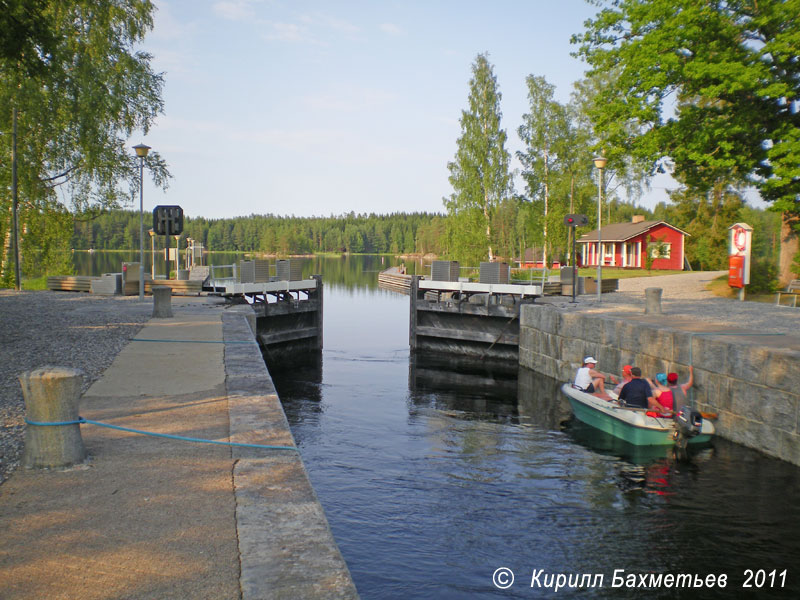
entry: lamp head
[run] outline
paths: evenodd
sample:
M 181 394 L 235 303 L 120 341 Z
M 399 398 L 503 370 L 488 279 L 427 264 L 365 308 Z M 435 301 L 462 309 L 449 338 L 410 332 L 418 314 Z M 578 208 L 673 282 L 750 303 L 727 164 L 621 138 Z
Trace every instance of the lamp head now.
M 597 169 L 603 169 L 605 168 L 608 161 L 605 157 L 599 156 L 598 156 L 593 159 L 594 165 Z
M 148 154 L 150 147 L 144 144 L 139 144 L 133 147 L 136 152 L 136 155 L 141 158 L 145 158 Z

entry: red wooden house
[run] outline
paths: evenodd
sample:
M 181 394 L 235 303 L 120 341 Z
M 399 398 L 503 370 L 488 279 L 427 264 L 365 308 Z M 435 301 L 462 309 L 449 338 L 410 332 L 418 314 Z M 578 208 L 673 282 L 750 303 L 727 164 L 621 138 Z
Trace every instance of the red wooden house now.
M 601 259 L 601 265 L 628 268 L 645 268 L 647 252 L 653 258 L 651 269 L 662 270 L 683 270 L 685 261 L 684 246 L 685 237 L 689 234 L 663 221 L 646 221 L 640 216 L 634 216 L 632 222 L 612 224 L 602 227 L 601 234 L 602 249 L 598 249 L 598 232 L 595 230 L 582 236 L 577 241 L 581 258 L 580 264 L 585 267 L 596 266 Z
M 518 262 L 521 269 L 533 268 L 540 269 L 545 268 L 543 257 L 543 252 L 541 248 L 538 249 L 528 248 L 524 252 L 523 257 Z M 559 269 L 561 265 L 559 260 L 549 257 L 548 262 L 553 263 L 546 266 L 549 268 Z

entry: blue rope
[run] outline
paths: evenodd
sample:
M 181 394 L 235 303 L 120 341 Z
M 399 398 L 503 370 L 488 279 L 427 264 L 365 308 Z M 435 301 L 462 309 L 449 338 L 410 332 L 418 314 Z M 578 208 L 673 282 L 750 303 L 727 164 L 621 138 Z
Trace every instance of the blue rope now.
M 191 442 L 250 448 L 299 451 L 298 447 L 290 446 L 280 446 L 227 442 L 159 433 L 123 427 L 101 422 L 90 420 L 79 416 L 77 420 L 72 421 L 50 422 L 39 422 L 30 420 L 25 417 L 25 422 L 30 425 L 39 426 L 58 426 L 82 424 L 90 424 L 102 427 L 143 435 L 177 440 Z
M 251 341 L 233 341 L 199 340 L 183 340 L 161 339 L 130 338 L 130 341 L 147 342 L 177 343 L 196 343 L 219 344 L 252 344 L 256 343 L 255 340 Z

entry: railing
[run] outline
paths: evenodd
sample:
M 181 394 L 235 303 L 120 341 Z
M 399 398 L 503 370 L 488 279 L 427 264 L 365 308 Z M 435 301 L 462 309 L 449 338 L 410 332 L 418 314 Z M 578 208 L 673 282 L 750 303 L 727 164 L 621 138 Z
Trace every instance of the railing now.
M 212 282 L 219 281 L 238 281 L 239 278 L 238 273 L 238 265 L 235 263 L 228 265 L 210 265 L 210 279 Z M 223 270 L 230 269 L 233 275 L 224 277 L 217 275 L 218 270 Z

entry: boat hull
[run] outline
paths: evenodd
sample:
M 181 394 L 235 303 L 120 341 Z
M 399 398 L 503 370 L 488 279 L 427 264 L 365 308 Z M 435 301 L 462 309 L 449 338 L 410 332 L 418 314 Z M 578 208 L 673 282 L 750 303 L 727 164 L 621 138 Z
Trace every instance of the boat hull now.
M 573 388 L 570 384 L 563 384 L 562 391 L 568 398 L 576 418 L 584 423 L 625 441 L 633 445 L 644 446 L 671 445 L 675 443 L 673 436 L 675 430 L 672 418 L 661 418 L 649 417 L 640 411 L 633 411 L 619 406 L 614 402 L 610 402 Z M 692 444 L 699 444 L 709 442 L 714 432 L 713 423 L 704 419 L 701 434 L 687 440 Z

